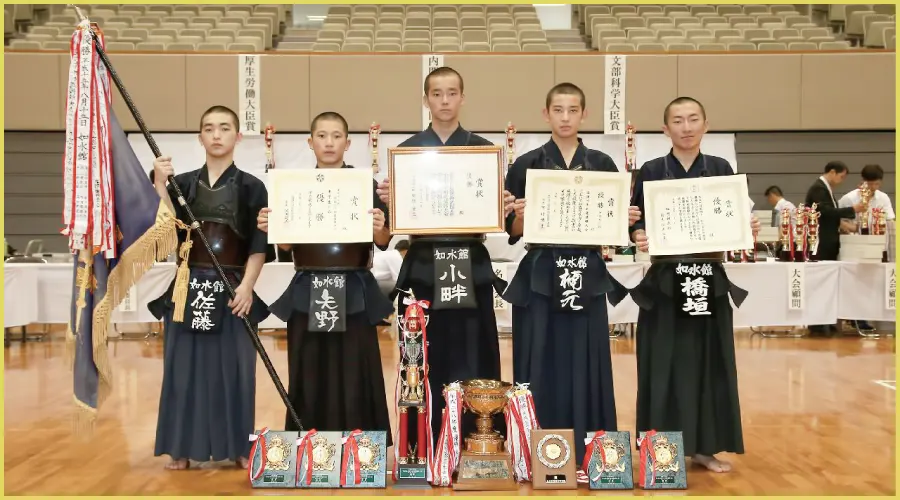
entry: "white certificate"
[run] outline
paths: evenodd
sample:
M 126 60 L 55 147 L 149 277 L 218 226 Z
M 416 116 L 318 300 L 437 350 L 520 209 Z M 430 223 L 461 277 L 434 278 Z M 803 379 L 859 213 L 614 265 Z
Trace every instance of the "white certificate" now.
M 503 213 L 503 161 L 502 148 L 497 146 L 481 146 L 477 147 L 438 147 L 388 148 L 389 177 L 391 181 L 390 212 L 392 234 L 427 235 L 504 232 L 505 228 Z
M 525 212 L 523 240 L 527 243 L 596 246 L 608 245 L 625 246 L 629 244 L 628 225 L 628 209 L 630 202 L 630 173 L 607 172 L 530 169 L 526 171 Z
M 373 241 L 373 215 L 367 212 L 373 207 L 373 183 L 371 170 L 367 169 L 277 169 L 269 171 L 267 182 L 270 209 L 268 231 L 268 242 L 272 244 L 317 243 L 349 243 Z
M 748 209 L 749 201 L 746 174 L 644 182 L 644 204 L 646 227 L 650 255 L 674 255 L 748 249 L 753 248 L 754 244 L 750 225 L 751 213 Z

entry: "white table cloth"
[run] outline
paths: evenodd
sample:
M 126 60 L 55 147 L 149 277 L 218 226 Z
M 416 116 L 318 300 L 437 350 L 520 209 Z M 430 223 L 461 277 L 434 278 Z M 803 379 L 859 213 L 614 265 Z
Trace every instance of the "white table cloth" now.
M 886 271 L 895 267 L 895 263 L 838 262 L 841 268 L 839 294 L 837 301 L 837 317 L 841 319 L 892 322 L 896 322 L 896 310 L 886 308 L 886 290 L 885 285 Z
M 725 264 L 728 275 L 736 285 L 748 290 L 749 296 L 741 308 L 735 309 L 735 326 L 739 328 L 753 326 L 789 326 L 833 323 L 838 319 L 866 319 L 872 321 L 895 321 L 895 312 L 884 308 L 884 267 L 894 265 L 845 262 L 806 263 L 805 310 L 789 311 L 787 285 L 789 264 L 776 262 L 751 264 Z M 68 323 L 72 297 L 72 264 L 49 264 L 5 264 L 5 327 L 26 325 L 32 323 Z M 176 269 L 174 263 L 158 263 L 146 274 L 132 291 L 136 307 L 131 312 L 115 311 L 112 319 L 114 323 L 149 323 L 157 321 L 146 308 L 147 303 L 164 293 L 174 277 Z M 269 304 L 277 299 L 286 287 L 294 272 L 292 263 L 271 263 L 265 265 L 256 286 L 256 293 Z M 630 288 L 638 284 L 649 264 L 639 263 L 611 263 L 610 270 L 623 285 Z M 609 308 L 610 323 L 636 323 L 638 308 L 628 296 L 619 306 Z M 507 329 L 511 327 L 511 309 L 497 311 L 498 328 Z M 284 328 L 284 323 L 271 315 L 260 328 Z M 518 266 L 517 262 L 506 263 L 509 280 Z
M 768 262 L 725 264 L 726 272 L 733 283 L 750 293 L 740 308 L 734 308 L 734 327 L 745 328 L 752 326 L 789 326 L 834 324 L 837 318 L 836 311 L 840 267 L 833 262 L 802 263 L 805 269 L 805 307 L 801 310 L 790 310 L 788 301 L 789 263 Z

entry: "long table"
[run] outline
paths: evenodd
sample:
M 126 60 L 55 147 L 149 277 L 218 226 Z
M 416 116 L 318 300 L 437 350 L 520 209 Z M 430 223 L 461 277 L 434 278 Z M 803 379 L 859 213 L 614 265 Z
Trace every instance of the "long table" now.
M 750 292 L 748 298 L 734 313 L 735 327 L 791 326 L 835 323 L 839 319 L 855 319 L 886 322 L 895 322 L 895 311 L 886 305 L 885 271 L 894 268 L 894 264 L 839 262 L 805 263 L 805 307 L 801 311 L 788 308 L 788 284 L 790 264 L 778 262 L 749 263 L 725 265 L 731 281 Z M 72 264 L 5 264 L 5 302 L 4 327 L 13 327 L 36 323 L 51 324 L 68 323 L 71 308 L 73 269 Z M 146 308 L 146 304 L 164 293 L 174 277 L 176 269 L 173 263 L 159 263 L 148 272 L 131 292 L 133 307 L 128 310 L 118 309 L 112 315 L 112 323 L 151 323 L 157 321 Z M 256 286 L 256 293 L 269 304 L 277 299 L 287 286 L 293 274 L 292 263 L 271 263 L 265 265 Z M 611 263 L 610 272 L 626 287 L 637 286 L 650 264 L 645 263 Z M 638 309 L 629 296 L 616 307 L 609 306 L 610 322 L 615 323 L 633 323 L 637 321 Z M 511 328 L 511 311 L 507 307 L 497 310 L 498 328 L 505 329 Z M 271 315 L 260 328 L 284 328 L 284 323 Z M 519 264 L 512 262 L 505 264 L 507 280 L 513 276 Z

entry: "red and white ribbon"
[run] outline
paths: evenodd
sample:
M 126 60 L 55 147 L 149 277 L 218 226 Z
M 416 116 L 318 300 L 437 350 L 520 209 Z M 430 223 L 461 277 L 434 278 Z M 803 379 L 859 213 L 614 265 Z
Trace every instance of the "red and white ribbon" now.
M 455 382 L 448 385 L 444 391 L 446 406 L 444 411 L 440 435 L 437 445 L 436 454 L 436 461 L 429 464 L 433 469 L 430 482 L 436 486 L 448 486 L 452 484 L 452 476 L 459 464 L 461 437 L 461 418 L 463 406 L 462 389 L 459 382 Z
M 507 432 L 507 446 L 511 455 L 513 466 L 513 471 L 517 481 L 522 482 L 532 480 L 531 455 L 531 431 L 540 428 L 535 413 L 532 393 L 527 388 L 529 384 L 518 384 L 515 389 L 511 391 L 506 410 Z
M 358 429 L 351 431 L 350 435 L 342 439 L 343 449 L 343 455 L 341 469 L 340 486 L 347 486 L 347 475 L 351 459 L 353 463 L 353 468 L 354 484 L 357 485 L 361 484 L 361 470 L 359 460 L 359 453 L 357 437 L 362 436 L 362 431 Z
M 588 477 L 590 473 L 590 463 L 595 446 L 599 452 L 601 463 L 601 471 L 594 477 L 589 479 L 594 481 L 598 480 L 602 474 L 606 461 L 605 451 L 602 445 L 601 438 L 606 435 L 605 431 L 599 430 L 594 434 L 593 438 L 587 439 L 586 448 L 586 452 L 582 462 L 582 471 L 585 477 Z
M 654 429 L 644 434 L 643 439 L 638 439 L 638 444 L 640 451 L 640 461 L 639 480 L 643 488 L 655 486 L 655 466 L 656 458 L 652 438 L 658 433 Z M 650 481 L 648 486 L 646 477 L 648 466 L 650 470 Z
M 301 466 L 303 455 L 306 454 L 306 460 L 304 470 L 303 472 L 305 476 L 304 481 L 307 487 L 311 484 L 313 472 L 313 454 L 312 439 L 318 432 L 314 429 L 310 429 L 302 438 L 298 438 L 297 443 L 298 448 L 297 461 L 297 473 L 296 475 L 298 484 L 300 484 L 301 478 Z
M 247 469 L 250 482 L 257 480 L 262 476 L 266 466 L 266 459 L 267 451 L 265 435 L 269 432 L 269 428 L 263 428 L 259 434 L 251 434 L 249 440 L 254 443 L 251 448 L 248 466 Z M 260 452 L 260 464 L 254 473 L 253 462 L 258 449 Z
M 64 202 L 62 234 L 68 236 L 70 249 L 74 251 L 97 248 L 108 258 L 116 257 L 115 205 L 111 153 L 110 117 L 111 97 L 109 76 L 105 67 L 95 49 L 89 21 L 81 22 L 72 37 L 70 45 L 70 63 L 66 103 L 66 143 L 63 169 L 64 179 Z M 105 38 L 98 32 L 101 46 L 105 47 Z

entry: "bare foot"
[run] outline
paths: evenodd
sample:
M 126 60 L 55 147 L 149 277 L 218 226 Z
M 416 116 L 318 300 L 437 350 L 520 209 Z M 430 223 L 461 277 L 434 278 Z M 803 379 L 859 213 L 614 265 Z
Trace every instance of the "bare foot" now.
M 242 469 L 246 469 L 248 466 L 249 461 L 247 458 L 241 457 L 235 462 L 237 466 Z
M 169 470 L 185 470 L 189 468 L 189 463 L 188 459 L 176 459 L 178 460 L 173 460 L 164 467 Z
M 731 472 L 732 468 L 731 463 L 720 460 L 713 456 L 699 455 L 700 454 L 693 456 L 693 462 L 703 466 L 714 472 L 723 473 Z

